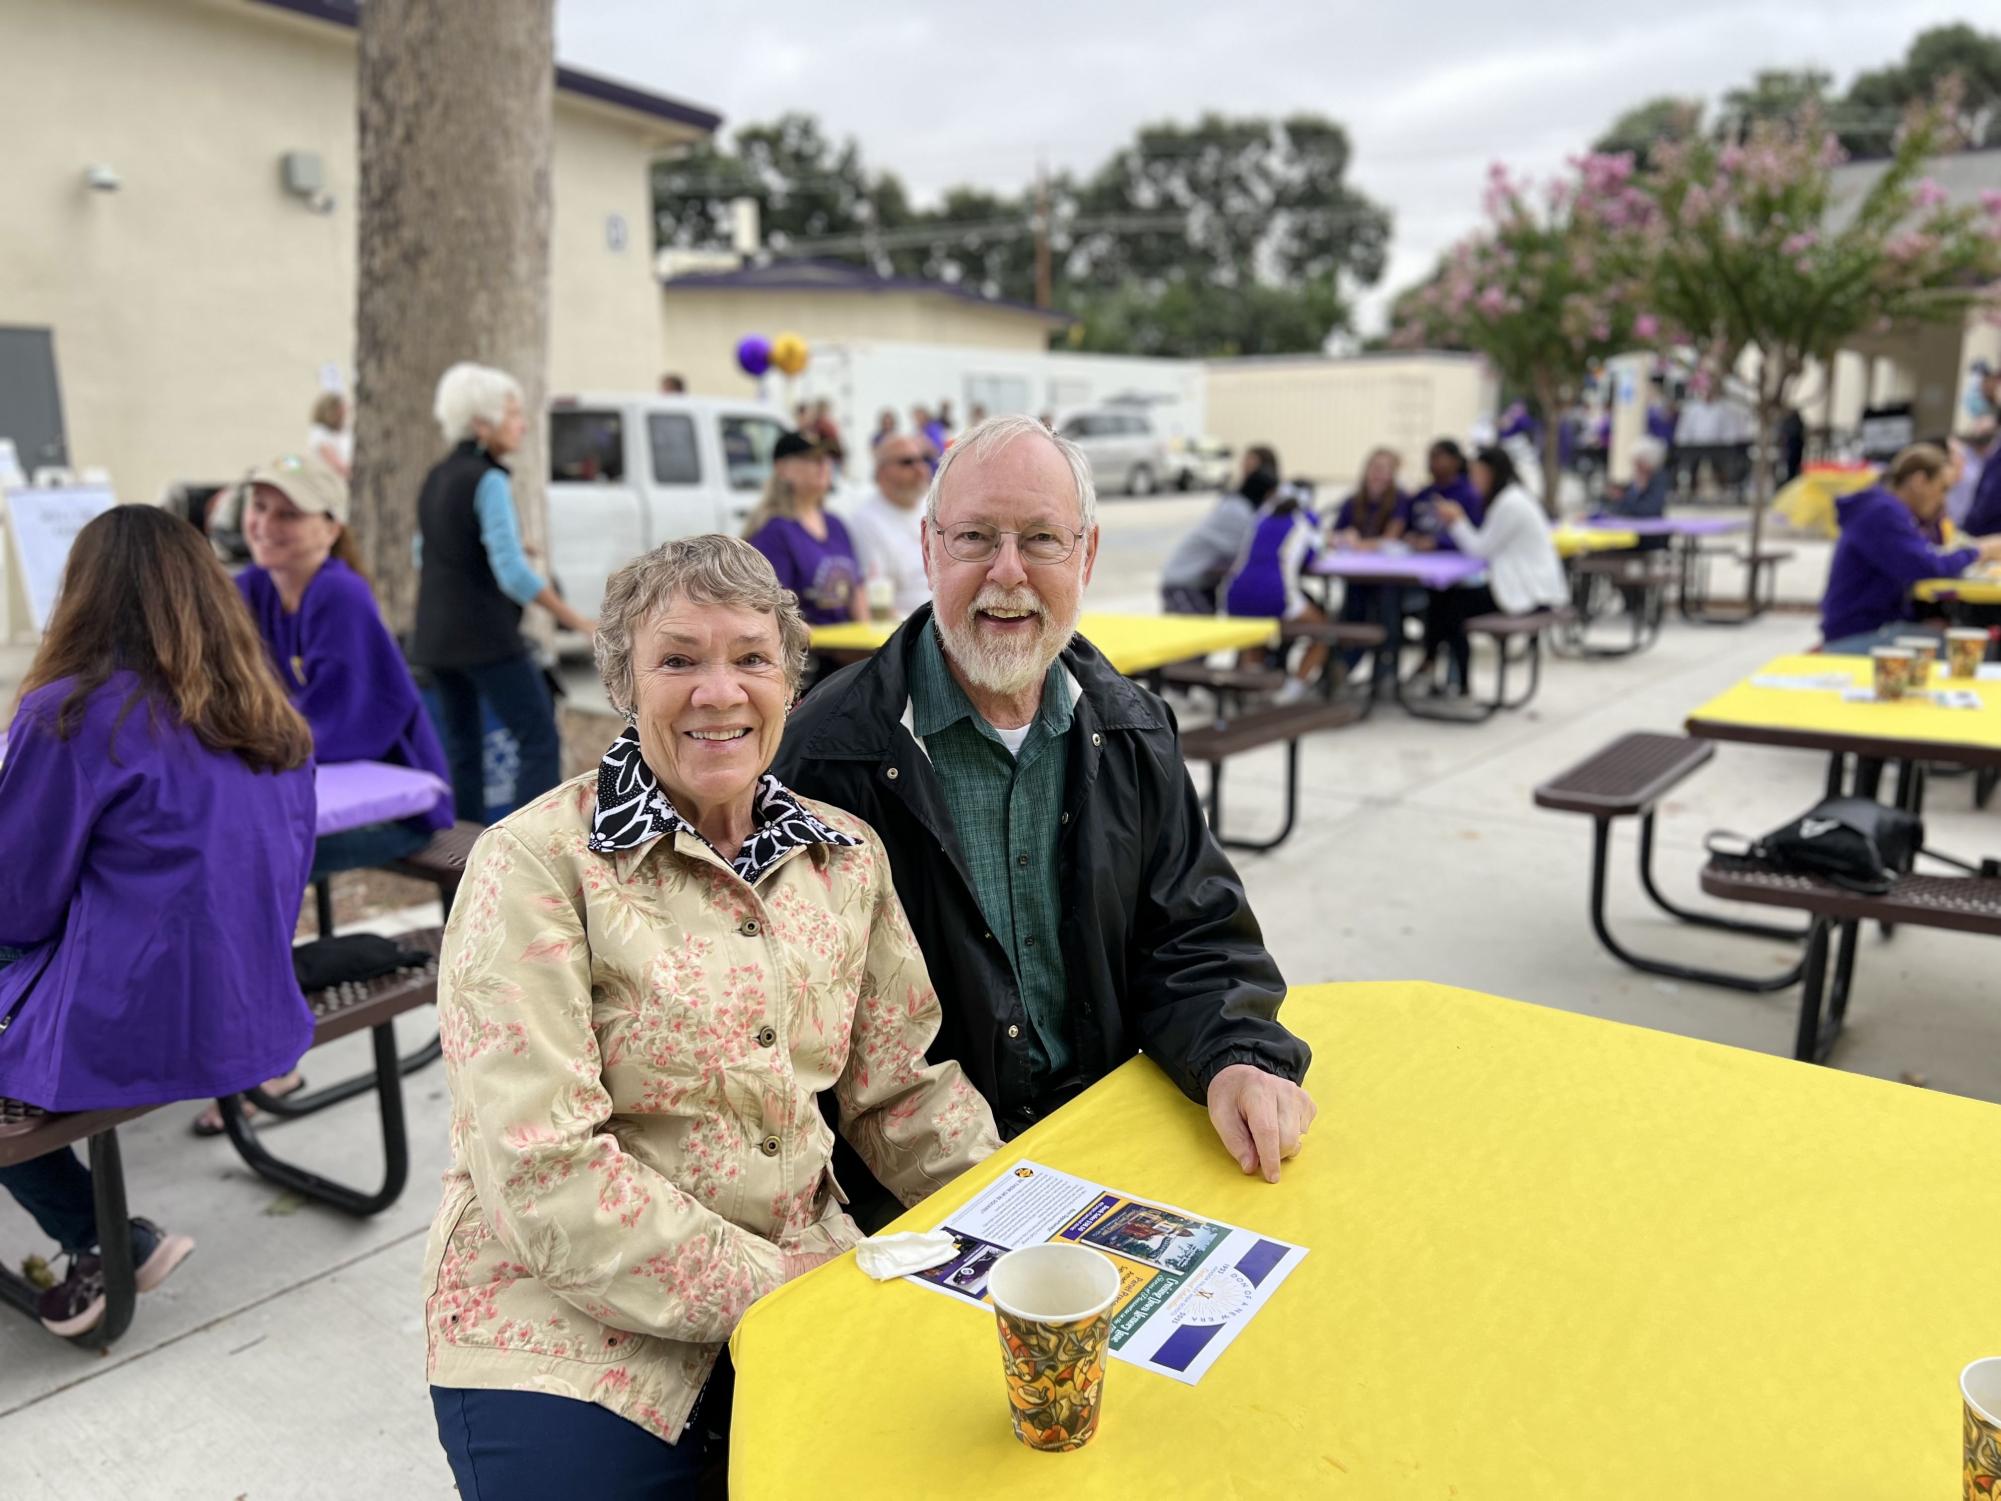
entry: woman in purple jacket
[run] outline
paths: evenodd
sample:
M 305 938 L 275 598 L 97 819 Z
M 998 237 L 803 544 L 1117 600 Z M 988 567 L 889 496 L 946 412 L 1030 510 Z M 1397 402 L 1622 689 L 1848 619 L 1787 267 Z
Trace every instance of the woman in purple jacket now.
M 373 761 L 431 772 L 449 787 L 450 767 L 403 656 L 381 617 L 347 524 L 350 492 L 339 476 L 317 459 L 288 454 L 252 472 L 244 482 L 243 531 L 253 562 L 236 581 L 286 692 L 312 728 L 316 762 Z M 454 821 L 454 797 L 445 791 L 425 814 L 325 836 L 318 843 L 312 876 L 385 864 L 413 852 Z
M 1882 484 L 1838 499 L 1836 509 L 1840 529 L 1821 609 L 1824 652 L 1861 655 L 1901 634 L 1912 633 L 1912 587 L 1924 579 L 1958 577 L 1974 564 L 2001 558 L 2001 537 L 1980 538 L 1953 550 L 1941 550 L 1928 541 L 1923 528 L 1943 514 L 1952 461 L 1943 449 L 1920 443 L 1901 451 L 1883 474 Z
M 126 504 L 97 517 L 77 534 L 48 632 L 24 681 L 0 770 L 0 1095 L 55 1111 L 112 1109 L 237 1093 L 290 1070 L 311 1042 L 315 1025 L 292 972 L 291 943 L 312 854 L 315 807 L 310 730 L 286 697 L 227 577 L 199 533 L 160 509 Z M 51 1331 L 73 1336 L 102 1320 L 105 1299 L 90 1175 L 71 1149 L 0 1169 L 0 1181 L 70 1257 L 67 1277 L 43 1296 L 40 1313 Z M 140 1290 L 155 1288 L 192 1248 L 192 1241 L 135 1217 L 131 1246 Z

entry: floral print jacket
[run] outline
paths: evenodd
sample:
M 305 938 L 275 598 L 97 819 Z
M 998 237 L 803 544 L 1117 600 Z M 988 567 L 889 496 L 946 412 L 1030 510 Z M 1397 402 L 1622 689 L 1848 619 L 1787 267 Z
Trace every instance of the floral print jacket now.
M 724 1341 L 753 1300 L 860 1241 L 828 1164 L 833 1141 L 816 1096 L 833 1089 L 843 1133 L 886 1186 L 913 1204 L 999 1146 L 990 1111 L 955 1063 L 926 1064 L 924 1053 L 939 1027 L 938 1003 L 876 834 L 859 820 L 765 780 L 751 884 L 673 812 L 641 765 L 638 821 L 598 806 L 636 761 L 637 744 L 626 744 L 627 764 L 569 782 L 490 829 L 476 844 L 455 902 L 439 965 L 438 1018 L 452 1103 L 452 1163 L 425 1257 L 428 1376 L 435 1386 L 533 1389 L 598 1403 L 670 1441 L 678 1437 Z M 772 805 L 785 809 L 783 836 L 772 831 Z

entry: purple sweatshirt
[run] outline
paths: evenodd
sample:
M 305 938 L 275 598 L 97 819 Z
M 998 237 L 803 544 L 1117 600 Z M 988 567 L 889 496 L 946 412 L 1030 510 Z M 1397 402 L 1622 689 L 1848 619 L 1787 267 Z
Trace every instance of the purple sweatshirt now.
M 773 517 L 749 541 L 771 562 L 781 585 L 797 594 L 804 619 L 809 626 L 852 622 L 854 592 L 862 586 L 857 556 L 842 519 L 826 512 L 827 540 L 815 539 L 800 522 L 788 517 Z
M 314 851 L 315 797 L 312 764 L 287 772 L 253 771 L 237 754 L 209 749 L 165 707 L 139 700 L 112 733 L 139 682 L 121 671 L 92 693 L 69 740 L 58 739 L 53 724 L 72 683 L 64 679 L 27 694 L 9 731 L 0 789 L 0 945 L 25 950 L 0 976 L 0 1094 L 61 1111 L 163 1103 L 241 1091 L 289 1070 L 311 1043 L 315 1025 L 294 977 L 290 946 Z
M 1412 534 L 1434 538 L 1437 551 L 1456 552 L 1458 548 L 1438 518 L 1433 501 L 1441 498 L 1458 503 L 1466 512 L 1468 520 L 1476 529 L 1484 523 L 1485 502 L 1469 476 L 1463 473 L 1447 485 L 1428 484 L 1411 498 L 1409 509 L 1409 530 Z
M 1336 531 L 1355 529 L 1362 538 L 1380 538 L 1392 522 L 1402 523 L 1407 529 L 1411 520 L 1411 500 L 1399 489 L 1392 487 L 1389 505 L 1367 502 L 1359 489 L 1349 496 L 1338 509 L 1334 525 Z
M 398 647 L 383 623 L 368 583 L 343 562 L 330 558 L 307 585 L 296 613 L 285 613 L 276 584 L 263 569 L 252 566 L 236 579 L 288 695 L 313 730 L 316 760 L 326 763 L 367 760 L 432 772 L 449 785 L 450 771 L 439 740 Z M 452 796 L 447 792 L 428 813 L 401 821 L 416 832 L 429 833 L 451 827 L 455 816 Z
M 1911 587 L 1927 578 L 1956 577 L 1978 558 L 1978 550 L 1970 546 L 1943 552 L 1927 543 L 1915 514 L 1894 495 L 1877 486 L 1839 498 L 1836 504 L 1840 532 L 1821 609 L 1823 639 L 1831 642 L 1877 630 L 1897 622 L 1912 619 Z

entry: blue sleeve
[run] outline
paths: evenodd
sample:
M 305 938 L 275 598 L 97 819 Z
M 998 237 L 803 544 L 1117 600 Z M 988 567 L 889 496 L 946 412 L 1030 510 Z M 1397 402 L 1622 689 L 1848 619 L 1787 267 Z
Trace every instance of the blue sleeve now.
M 1962 527 L 1971 536 L 1985 536 L 2001 532 L 2001 448 L 1997 448 L 1988 458 L 1980 476 Z
M 473 501 L 480 526 L 481 540 L 500 590 L 517 604 L 529 605 L 546 586 L 546 581 L 531 568 L 524 554 L 507 474 L 497 469 L 489 469 L 478 484 Z

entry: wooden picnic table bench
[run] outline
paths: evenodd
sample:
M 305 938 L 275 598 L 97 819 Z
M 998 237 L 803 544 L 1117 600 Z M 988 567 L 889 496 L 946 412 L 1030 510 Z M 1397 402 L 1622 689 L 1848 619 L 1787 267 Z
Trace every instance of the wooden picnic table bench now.
M 218 1100 L 229 1140 L 249 1167 L 271 1181 L 359 1217 L 374 1214 L 394 1203 L 408 1180 L 409 1152 L 393 1023 L 398 1014 L 435 1001 L 435 958 L 421 968 L 401 970 L 371 981 L 327 987 L 306 995 L 315 1018 L 314 1047 L 364 1029 L 372 1031 L 376 1065 L 369 1079 L 377 1094 L 385 1157 L 381 1186 L 371 1190 L 357 1189 L 291 1164 L 269 1152 L 243 1111 L 241 1096 Z M 0 1098 L 0 1165 L 13 1165 L 87 1140 L 107 1301 L 104 1319 L 74 1342 L 105 1349 L 128 1329 L 137 1295 L 130 1250 L 130 1221 L 116 1127 L 160 1107 L 151 1105 L 108 1110 L 49 1112 L 22 1101 Z M 0 1299 L 34 1317 L 39 1291 L 10 1269 L 0 1265 Z M 435 956 L 442 934 L 434 929 L 398 935 L 397 943 Z

